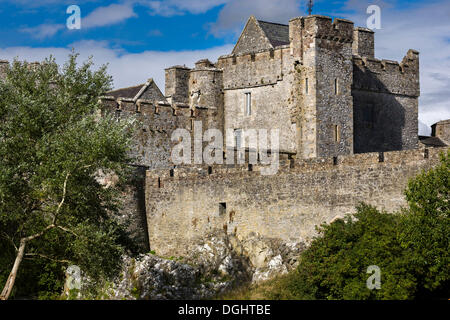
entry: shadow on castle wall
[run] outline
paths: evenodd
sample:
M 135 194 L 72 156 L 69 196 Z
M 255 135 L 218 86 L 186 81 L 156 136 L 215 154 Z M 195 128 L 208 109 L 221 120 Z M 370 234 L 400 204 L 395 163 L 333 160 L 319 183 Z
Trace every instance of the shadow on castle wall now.
M 391 93 L 380 80 L 377 75 L 369 70 L 363 70 L 356 66 L 354 67 L 354 83 L 358 83 L 358 88 L 353 88 L 352 92 L 354 107 L 353 111 L 354 131 L 354 153 L 381 152 L 408 149 L 416 146 L 405 144 L 405 126 L 407 122 L 406 113 L 414 111 L 414 100 L 417 98 L 396 95 Z M 413 110 L 405 110 L 405 106 L 407 108 Z

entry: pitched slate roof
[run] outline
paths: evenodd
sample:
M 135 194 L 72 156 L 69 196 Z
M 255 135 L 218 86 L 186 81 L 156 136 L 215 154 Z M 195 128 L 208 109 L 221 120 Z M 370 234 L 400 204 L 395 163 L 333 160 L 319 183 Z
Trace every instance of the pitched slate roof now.
M 108 96 L 112 96 L 117 99 L 117 98 L 121 97 L 124 98 L 128 98 L 133 99 L 140 91 L 145 84 L 141 84 L 136 86 L 131 87 L 123 88 L 111 91 L 107 93 Z
M 444 142 L 437 137 L 421 136 L 419 136 L 419 141 L 426 146 L 433 147 L 443 147 L 447 146 Z
M 120 98 L 125 98 L 132 99 L 136 102 L 139 99 L 153 100 L 162 101 L 166 99 L 152 78 L 150 78 L 145 84 L 141 84 L 133 87 L 123 88 L 107 92 L 107 96 L 113 96 L 115 99 Z
M 287 25 L 269 22 L 258 20 L 258 22 L 261 28 L 262 29 L 269 40 L 273 47 L 281 46 L 282 45 L 286 45 L 290 43 L 289 38 L 289 26 Z

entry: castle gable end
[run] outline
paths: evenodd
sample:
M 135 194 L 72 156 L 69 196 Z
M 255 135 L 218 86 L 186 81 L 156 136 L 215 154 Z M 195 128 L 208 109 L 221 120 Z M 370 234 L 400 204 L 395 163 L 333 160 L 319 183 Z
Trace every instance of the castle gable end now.
M 266 50 L 272 49 L 274 47 L 259 23 L 254 16 L 251 16 L 248 21 L 237 42 L 233 50 L 232 54 L 243 54 Z

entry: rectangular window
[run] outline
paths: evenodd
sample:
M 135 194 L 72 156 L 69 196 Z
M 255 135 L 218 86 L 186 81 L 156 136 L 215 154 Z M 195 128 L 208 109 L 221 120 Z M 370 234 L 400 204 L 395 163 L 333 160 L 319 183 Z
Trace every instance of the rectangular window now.
M 251 93 L 247 92 L 249 93 L 245 93 L 246 106 L 246 110 L 245 114 L 248 116 L 252 115 L 251 114 Z
M 339 142 L 340 140 L 340 126 L 338 125 L 334 125 L 334 140 L 335 142 Z
M 337 77 L 334 82 L 334 87 L 335 95 L 338 95 L 339 91 L 339 86 Z
M 307 77 L 305 80 L 305 94 L 308 94 L 309 92 L 309 80 Z
M 226 203 L 219 203 L 219 215 L 225 215 L 226 213 Z

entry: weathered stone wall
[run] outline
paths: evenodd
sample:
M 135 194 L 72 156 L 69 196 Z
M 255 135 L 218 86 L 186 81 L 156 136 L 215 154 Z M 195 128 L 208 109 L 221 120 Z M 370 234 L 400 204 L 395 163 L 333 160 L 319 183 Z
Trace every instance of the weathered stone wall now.
M 223 133 L 224 117 L 224 100 L 222 91 L 223 85 L 223 72 L 212 65 L 207 66 L 197 62 L 196 69 L 191 70 L 189 80 L 189 104 L 191 109 L 194 110 L 194 116 L 197 116 L 195 120 L 198 121 L 202 119 L 204 129 L 211 128 L 219 129 Z
M 420 94 L 419 77 L 419 53 L 410 49 L 401 63 L 393 61 L 354 57 L 353 80 L 352 90 L 353 100 L 353 110 L 355 137 L 354 153 L 413 149 L 418 147 L 418 98 Z
M 189 89 L 189 75 L 190 69 L 183 66 L 173 66 L 165 70 L 165 96 L 169 102 L 178 102 L 187 104 L 189 99 L 188 95 Z
M 235 56 L 224 56 L 218 59 L 217 67 L 223 69 L 224 99 L 224 129 L 280 129 L 280 149 L 284 151 L 296 152 L 295 136 L 296 132 L 291 115 L 293 101 L 291 99 L 294 80 L 294 62 L 288 46 L 271 50 Z M 251 93 L 251 114 L 246 116 L 246 93 Z
M 156 101 L 164 101 L 165 99 L 164 95 L 162 93 L 156 84 L 152 79 L 149 85 L 142 94 L 139 98 L 143 100 Z
M 174 109 L 171 105 L 154 101 L 140 99 L 135 102 L 131 99 L 123 99 L 119 98 L 117 102 L 113 97 L 102 97 L 101 101 L 103 105 L 103 109 L 110 112 L 114 112 L 119 119 L 126 119 L 132 117 L 136 118 L 137 127 L 133 137 L 134 141 L 130 153 L 135 159 L 134 165 L 144 166 L 150 168 L 169 168 L 173 166 L 171 162 L 171 152 L 174 144 L 171 141 L 172 132 L 179 127 L 184 127 L 188 121 L 186 116 L 181 112 L 176 116 Z
M 358 55 L 364 57 L 374 58 L 374 44 L 375 46 L 374 39 L 374 33 L 372 30 L 365 28 L 358 27 L 354 29 L 353 38 L 353 42 L 352 46 L 354 55 Z
M 146 197 L 146 208 L 150 242 L 150 247 L 164 256 L 189 254 L 190 246 L 206 235 L 224 230 L 242 240 L 255 234 L 288 242 L 308 241 L 316 235 L 315 226 L 346 214 L 355 212 L 355 206 L 362 201 L 389 211 L 397 210 L 406 205 L 403 193 L 409 179 L 415 176 L 424 169 L 429 169 L 439 162 L 439 152 L 449 149 L 429 149 L 426 153 L 424 149 L 383 153 L 383 158 L 377 153 L 371 153 L 338 157 L 336 164 L 334 158 L 282 161 L 279 173 L 270 177 L 260 175 L 258 166 L 254 166 L 252 171 L 248 171 L 246 166 L 215 166 L 209 175 L 207 168 L 176 168 L 171 177 L 168 170 L 147 170 Z
M 448 145 L 450 145 L 450 120 L 445 120 L 437 123 L 432 126 L 432 136 L 440 138 L 442 141 Z
M 353 70 L 352 59 L 353 22 L 336 18 L 333 23 L 332 18 L 321 16 L 309 16 L 298 21 L 298 19 L 291 20 L 291 39 L 296 40 L 290 45 L 300 45 L 301 49 L 293 48 L 291 52 L 299 54 L 298 59 L 303 63 L 297 68 L 300 72 L 300 86 L 298 90 L 300 111 L 298 120 L 300 133 L 299 144 L 298 148 L 300 157 L 304 158 L 325 157 L 349 154 L 353 153 L 353 131 L 351 87 Z M 301 39 L 297 39 L 299 33 Z
M 145 198 L 145 183 L 146 167 L 141 167 L 137 166 L 132 168 L 132 174 L 129 179 L 130 179 L 126 188 L 123 192 L 121 198 L 122 207 L 120 213 L 120 221 L 126 228 L 134 247 L 133 249 L 140 253 L 146 253 L 150 251 L 149 243 L 148 230 L 146 217 Z

